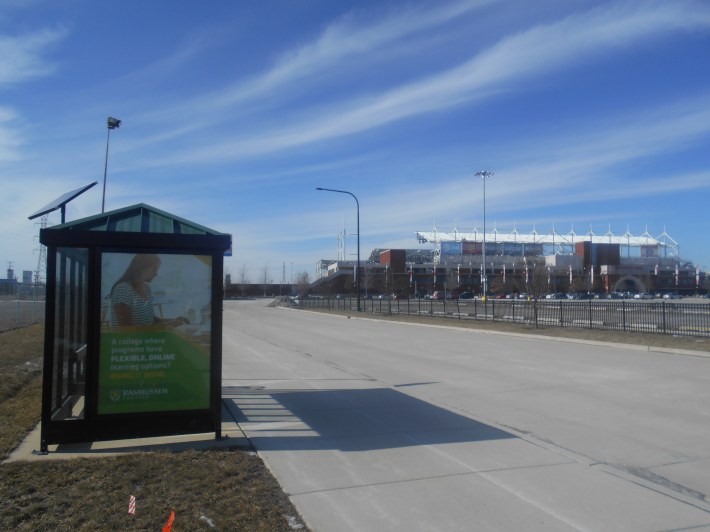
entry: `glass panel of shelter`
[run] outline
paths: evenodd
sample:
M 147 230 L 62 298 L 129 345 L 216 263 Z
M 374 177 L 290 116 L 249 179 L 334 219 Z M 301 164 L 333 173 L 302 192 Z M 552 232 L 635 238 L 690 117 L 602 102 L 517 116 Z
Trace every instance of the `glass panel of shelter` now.
M 57 254 L 55 311 L 54 316 L 54 346 L 52 366 L 52 421 L 59 421 L 84 419 L 87 347 L 88 305 L 88 268 L 89 254 L 87 248 L 57 248 Z

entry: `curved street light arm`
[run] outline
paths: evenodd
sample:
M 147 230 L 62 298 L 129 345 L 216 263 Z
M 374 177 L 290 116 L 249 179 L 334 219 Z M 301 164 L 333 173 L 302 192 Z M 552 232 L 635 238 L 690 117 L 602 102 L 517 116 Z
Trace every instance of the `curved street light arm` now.
M 357 211 L 357 263 L 355 276 L 357 297 L 357 311 L 361 312 L 360 276 L 360 227 L 359 202 L 356 196 L 352 193 L 348 191 L 318 187 L 315 190 L 322 191 L 327 191 L 346 194 L 352 196 L 356 203 Z

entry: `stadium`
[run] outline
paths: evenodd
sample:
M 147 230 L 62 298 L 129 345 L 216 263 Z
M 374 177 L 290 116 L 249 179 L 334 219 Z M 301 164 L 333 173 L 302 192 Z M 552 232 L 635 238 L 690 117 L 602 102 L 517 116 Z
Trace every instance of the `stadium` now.
M 360 282 L 362 294 L 395 294 L 425 296 L 441 290 L 454 296 L 464 293 L 495 295 L 535 292 L 541 293 L 626 294 L 657 294 L 669 296 L 687 296 L 707 293 L 706 275 L 691 262 L 681 259 L 679 243 L 666 232 L 654 237 L 647 231 L 640 235 L 611 233 L 595 234 L 592 230 L 581 236 L 573 231 L 562 235 L 553 229 L 544 235 L 534 230 L 526 234 L 514 229 L 508 233 L 454 230 L 444 232 L 435 228 L 431 231 L 416 231 L 416 238 L 420 247 L 413 249 L 374 249 L 367 260 L 361 262 Z M 344 237 L 340 234 L 339 260 L 321 260 L 316 267 L 316 280 L 311 287 L 312 291 L 324 294 L 355 293 L 354 274 L 357 261 L 344 261 Z

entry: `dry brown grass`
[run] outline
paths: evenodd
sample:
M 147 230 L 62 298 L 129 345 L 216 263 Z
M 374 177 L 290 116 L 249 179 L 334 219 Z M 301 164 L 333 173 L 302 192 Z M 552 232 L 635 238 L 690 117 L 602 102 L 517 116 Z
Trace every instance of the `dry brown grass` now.
M 237 450 L 138 453 L 126 456 L 91 459 L 62 460 L 43 462 L 15 462 L 0 466 L 0 491 L 3 495 L 0 501 L 0 529 L 5 530 L 162 530 L 171 512 L 175 512 L 174 530 L 207 530 L 212 526 L 218 530 L 282 531 L 292 530 L 288 518 L 300 519 L 279 486 L 255 454 Z M 127 514 L 130 495 L 136 496 L 136 515 Z
M 300 525 L 300 530 L 307 530 L 285 493 L 256 454 L 239 449 L 176 452 L 148 452 L 110 457 L 0 463 L 0 530 L 42 531 L 58 530 L 162 530 L 172 510 L 176 513 L 173 530 L 208 530 L 289 531 Z M 42 354 L 43 331 L 41 325 L 0 333 L 0 372 L 3 376 L 0 400 L 0 459 L 4 459 L 37 423 L 41 409 L 41 380 L 37 363 Z M 137 497 L 136 516 L 127 514 L 130 495 Z
M 0 332 L 0 402 L 15 394 L 28 382 L 40 374 L 42 369 L 42 361 L 44 328 L 41 324 L 28 327 Z
M 0 460 L 4 460 L 9 454 L 39 422 L 41 413 L 41 389 L 42 385 L 41 378 L 37 377 L 28 383 L 15 395 L 0 403 Z

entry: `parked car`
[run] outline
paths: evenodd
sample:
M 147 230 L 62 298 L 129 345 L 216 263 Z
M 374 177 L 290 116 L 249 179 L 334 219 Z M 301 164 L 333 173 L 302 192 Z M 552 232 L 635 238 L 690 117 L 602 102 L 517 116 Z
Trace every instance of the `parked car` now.
M 471 292 L 463 292 L 459 295 L 459 299 L 462 300 L 469 300 L 474 299 L 475 295 Z
M 438 300 L 449 299 L 453 299 L 453 296 L 451 292 L 447 291 L 435 291 L 432 296 L 433 299 Z
M 637 300 L 648 300 L 653 299 L 653 295 L 649 293 L 639 293 L 634 295 L 634 299 Z
M 665 299 L 680 299 L 681 297 L 679 294 L 675 293 L 667 293 L 662 296 L 664 300 Z

